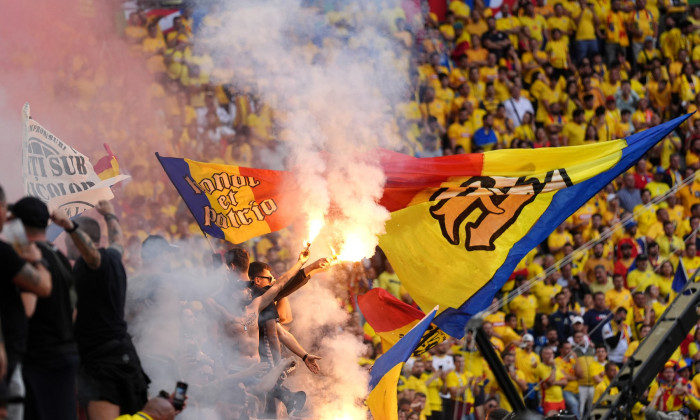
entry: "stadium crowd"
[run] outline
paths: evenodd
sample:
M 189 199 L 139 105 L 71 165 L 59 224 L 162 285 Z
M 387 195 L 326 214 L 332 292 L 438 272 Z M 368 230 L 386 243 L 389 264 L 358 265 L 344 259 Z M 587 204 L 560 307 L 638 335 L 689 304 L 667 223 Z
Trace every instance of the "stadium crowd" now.
M 118 155 L 133 177 L 114 202 L 99 205 L 100 222 L 86 218 L 72 222 L 55 213 L 52 220 L 67 231 L 68 258 L 47 243 L 44 232 L 50 215 L 37 201 L 25 198 L 14 204 L 11 215 L 21 220 L 31 244 L 19 255 L 1 241 L 3 265 L 0 300 L 4 352 L 0 352 L 0 418 L 24 418 L 76 418 L 76 396 L 89 419 L 110 419 L 138 412 L 149 419 L 174 418 L 173 395 L 147 401 L 148 369 L 174 365 L 190 384 L 190 402 L 179 418 L 251 418 L 303 412 L 305 394 L 285 388 L 283 378 L 294 370 L 292 354 L 314 374 L 323 369 L 316 356 L 300 346 L 292 334 L 294 323 L 287 295 L 302 286 L 311 273 L 328 267 L 325 259 L 304 266 L 307 256 L 292 253 L 298 240 L 287 230 L 266 235 L 236 248 L 217 242 L 214 262 L 205 239 L 156 162 L 146 161 L 148 143 L 138 142 Z M 307 2 L 325 14 L 327 25 L 316 39 L 297 46 L 311 61 L 331 58 L 326 49 L 347 41 L 358 19 L 373 19 L 394 43 L 393 53 L 402 65 L 396 75 L 408 81 L 405 98 L 392 109 L 393 131 L 402 138 L 402 152 L 422 157 L 503 149 L 572 146 L 614 140 L 698 108 L 700 101 L 700 8 L 681 1 L 570 0 L 504 3 L 497 11 L 476 0 L 472 6 L 453 0 L 443 18 L 428 12 L 411 17 L 392 0 L 363 4 L 340 0 L 327 7 Z M 493 304 L 483 326 L 529 408 L 547 414 L 566 409 L 583 419 L 625 360 L 630 357 L 676 295 L 671 284 L 681 260 L 689 277 L 700 265 L 698 234 L 700 219 L 700 115 L 694 115 L 625 174 L 602 190 L 524 258 Z M 197 45 L 206 44 L 207 28 L 225 25 L 226 12 L 213 5 L 197 31 L 189 7 L 174 19 L 172 30 L 163 33 L 157 19 L 140 10 L 130 15 L 123 34 L 133 56 L 143 58 L 144 70 L 152 75 L 149 106 L 158 107 L 162 132 L 154 133 L 175 156 L 243 166 L 270 166 L 270 157 L 284 148 L 280 118 L 257 90 L 255 74 L 230 74 Z M 451 338 L 406 364 L 399 386 L 399 419 L 492 419 L 510 407 L 468 330 L 463 340 Z M 633 411 L 635 419 L 656 410 L 696 418 L 700 410 L 700 328 L 693 329 Z M 178 290 L 180 334 L 174 338 L 153 330 L 153 341 L 174 342 L 168 354 L 137 354 L 126 327 L 143 315 L 166 287 L 159 273 L 181 270 L 219 279 L 216 287 Z M 380 249 L 374 257 L 343 269 L 340 300 L 349 313 L 358 313 L 354 297 L 378 286 L 410 305 L 414 303 Z M 99 68 L 73 61 L 74 79 L 64 82 L 79 94 L 78 107 L 90 108 L 105 80 Z M 382 349 L 379 336 L 357 315 L 343 327 L 366 340 L 368 353 L 357 362 L 369 368 Z M 220 322 L 202 328 L 202 320 L 212 313 Z M 5 220 L 5 199 L 0 193 L 0 228 Z M 128 136 L 115 126 L 106 130 L 117 139 Z M 107 104 L 93 112 L 125 112 Z M 89 279 L 99 275 L 109 280 L 98 287 Z M 108 247 L 99 249 L 100 236 L 107 236 Z M 221 346 L 237 349 L 233 360 Z M 27 394 L 22 404 L 14 397 Z

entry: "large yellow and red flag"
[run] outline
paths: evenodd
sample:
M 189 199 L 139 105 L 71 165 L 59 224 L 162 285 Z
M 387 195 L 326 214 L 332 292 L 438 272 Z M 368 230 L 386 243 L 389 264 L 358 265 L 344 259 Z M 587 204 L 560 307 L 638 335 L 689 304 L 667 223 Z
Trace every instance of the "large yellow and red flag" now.
M 249 239 L 284 228 L 291 222 L 294 215 L 295 195 L 286 181 L 290 178 L 286 172 L 198 162 L 189 159 L 162 157 L 156 154 L 162 166 L 188 207 L 204 233 L 234 243 L 241 243 Z
M 380 246 L 387 256 L 403 285 L 420 308 L 440 307 L 440 311 L 433 322 L 450 336 L 462 337 L 466 323 L 471 317 L 487 308 L 522 258 L 549 235 L 553 230 L 595 194 L 636 162 L 652 147 L 686 119 L 687 115 L 623 139 L 581 146 L 534 149 L 507 149 L 475 154 L 420 159 L 389 152 L 384 153 L 381 160 L 387 179 L 381 203 L 391 212 L 391 218 L 386 224 L 386 234 L 380 237 Z

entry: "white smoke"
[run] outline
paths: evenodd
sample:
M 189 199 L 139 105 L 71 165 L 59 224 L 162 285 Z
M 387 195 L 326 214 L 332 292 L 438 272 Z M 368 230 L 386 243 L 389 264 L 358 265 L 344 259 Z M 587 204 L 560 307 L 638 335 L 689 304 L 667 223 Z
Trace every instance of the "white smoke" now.
M 391 9 L 387 1 L 383 10 L 381 2 L 367 1 L 354 2 L 329 25 L 329 16 L 314 7 L 303 7 L 299 1 L 274 1 L 247 1 L 222 4 L 223 17 L 221 26 L 203 28 L 204 48 L 217 65 L 233 71 L 238 89 L 251 89 L 273 107 L 279 127 L 279 138 L 284 144 L 287 167 L 293 174 L 293 182 L 302 198 L 301 209 L 310 222 L 320 219 L 333 226 L 331 242 L 342 249 L 354 238 L 353 258 L 372 255 L 389 213 L 377 203 L 382 193 L 384 178 L 373 150 L 378 147 L 399 148 L 400 140 L 394 122 L 393 105 L 398 103 L 406 85 L 407 53 L 389 36 L 390 21 L 382 11 Z

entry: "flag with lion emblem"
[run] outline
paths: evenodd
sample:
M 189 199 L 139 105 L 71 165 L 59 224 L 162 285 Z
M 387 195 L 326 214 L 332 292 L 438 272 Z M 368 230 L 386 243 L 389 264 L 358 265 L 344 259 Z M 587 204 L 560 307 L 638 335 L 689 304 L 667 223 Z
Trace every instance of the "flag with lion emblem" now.
M 380 244 L 404 286 L 418 305 L 425 310 L 439 305 L 440 311 L 433 322 L 445 332 L 454 337 L 462 337 L 467 320 L 490 305 L 494 296 L 509 277 L 520 260 L 532 249 L 548 237 L 553 230 L 595 194 L 636 162 L 652 147 L 686 119 L 687 115 L 623 139 L 579 146 L 536 149 L 507 149 L 480 153 L 420 159 L 386 151 L 380 157 L 387 179 L 381 204 L 392 212 Z

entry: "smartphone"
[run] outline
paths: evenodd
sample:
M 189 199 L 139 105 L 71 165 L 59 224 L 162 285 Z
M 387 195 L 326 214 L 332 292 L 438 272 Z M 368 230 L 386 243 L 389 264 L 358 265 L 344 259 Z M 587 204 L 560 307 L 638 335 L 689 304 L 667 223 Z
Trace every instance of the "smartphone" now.
M 176 386 L 172 403 L 176 410 L 182 410 L 184 403 L 188 386 L 188 384 L 184 382 L 178 381 L 176 384 Z

